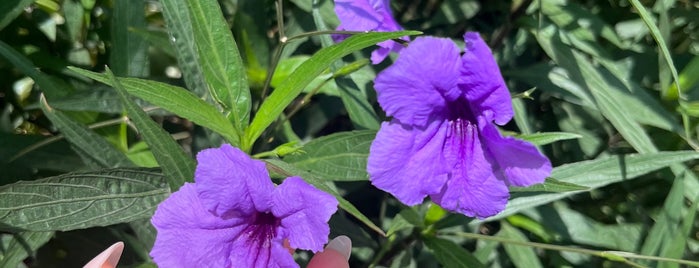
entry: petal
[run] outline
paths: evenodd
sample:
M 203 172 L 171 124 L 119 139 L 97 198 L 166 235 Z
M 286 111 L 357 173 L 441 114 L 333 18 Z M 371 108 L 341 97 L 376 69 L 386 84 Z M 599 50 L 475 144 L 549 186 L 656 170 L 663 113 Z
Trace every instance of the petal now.
M 372 184 L 378 188 L 392 194 L 399 200 L 407 205 L 415 205 L 421 203 L 427 195 L 438 193 L 446 181 L 448 172 L 445 160 L 441 153 L 447 130 L 442 128 L 442 122 L 434 121 L 424 129 L 405 125 L 394 119 L 390 122 L 384 122 L 371 146 L 368 161 L 367 168 Z
M 454 92 L 458 92 L 457 84 L 460 73 L 460 66 L 459 49 L 450 39 L 427 37 L 421 37 L 416 39 L 406 48 L 400 54 L 394 64 L 378 74 L 375 83 L 379 103 L 389 116 L 396 118 L 404 124 L 420 126 L 425 126 L 431 118 L 435 116 L 439 117 L 445 107 L 445 96 L 450 99 Z
M 430 195 L 433 201 L 446 209 L 464 214 L 473 217 L 484 218 L 497 214 L 505 208 L 509 195 L 508 189 L 504 182 L 498 180 L 492 170 L 491 164 L 486 160 L 478 135 L 478 130 L 476 126 L 466 121 L 458 121 L 456 122 L 448 122 L 448 136 L 444 148 L 444 153 L 452 169 L 446 185 L 439 194 Z
M 338 29 L 353 31 L 365 31 L 374 30 L 378 28 L 383 20 L 383 16 L 375 10 L 369 1 L 365 0 L 335 0 L 335 11 L 341 24 Z
M 293 255 L 289 253 L 288 249 L 284 248 L 280 240 L 274 239 L 272 243 L 259 246 L 251 246 L 242 240 L 235 241 L 232 247 L 234 249 L 231 253 L 231 259 L 234 265 L 230 267 L 234 268 L 238 267 L 271 268 L 291 267 L 296 268 L 300 266 L 293 260 Z
M 198 267 L 202 264 L 207 264 L 211 267 L 231 267 L 230 253 L 232 244 L 230 241 L 236 238 L 244 227 L 244 220 L 235 218 L 225 220 L 215 216 L 206 210 L 198 197 L 195 184 L 187 183 L 159 205 L 151 221 L 157 232 L 155 243 L 150 253 L 156 263 L 160 267 Z
M 201 201 L 208 210 L 215 214 L 224 218 L 233 217 L 239 214 L 244 215 L 250 215 L 257 211 L 268 211 L 271 204 L 271 192 L 275 189 L 263 162 L 252 159 L 239 149 L 225 144 L 219 148 L 203 150 L 197 156 L 198 163 L 195 173 L 197 188 Z
M 494 120 L 498 125 L 503 125 L 510 121 L 514 114 L 511 102 L 511 97 L 495 60 L 490 49 L 477 33 L 473 32 L 467 32 L 464 36 L 466 46 L 466 50 L 462 58 L 463 65 L 461 71 L 462 76 L 459 85 L 465 94 L 471 105 L 471 108 L 475 115 L 482 115 L 486 117 L 487 121 Z
M 328 222 L 331 216 L 337 211 L 338 201 L 331 195 L 319 190 L 308 184 L 299 177 L 289 177 L 283 181 L 280 185 L 275 188 L 273 196 L 274 204 L 272 208 L 272 212 L 276 217 L 281 219 L 281 225 L 277 236 L 282 239 L 288 238 L 291 247 L 308 250 L 315 252 L 322 250 L 324 244 L 328 241 L 329 229 Z
M 489 154 L 496 165 L 495 169 L 501 172 L 501 179 L 505 181 L 508 185 L 519 186 L 528 186 L 544 182 L 545 178 L 549 176 L 551 172 L 551 164 L 548 158 L 540 153 L 535 146 L 527 142 L 510 137 L 502 137 L 494 125 L 490 124 L 483 129 L 482 136 L 486 150 Z

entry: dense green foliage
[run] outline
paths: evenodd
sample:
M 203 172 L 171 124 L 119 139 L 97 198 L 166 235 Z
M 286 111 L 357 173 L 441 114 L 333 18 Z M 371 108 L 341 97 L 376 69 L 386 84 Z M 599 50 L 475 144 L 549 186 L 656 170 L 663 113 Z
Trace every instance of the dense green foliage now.
M 699 225 L 696 219 L 699 190 L 696 161 L 699 157 L 699 4 L 693 1 L 583 1 L 551 0 L 487 1 L 451 0 L 391 1 L 395 16 L 407 31 L 391 33 L 361 33 L 335 45 L 326 31 L 337 27 L 332 0 L 162 0 L 158 1 L 46 0 L 1 0 L 0 9 L 0 267 L 79 267 L 116 240 L 127 243 L 120 267 L 153 267 L 148 253 L 156 235 L 148 220 L 159 203 L 193 176 L 196 152 L 228 142 L 267 162 L 269 171 L 278 178 L 295 175 L 338 198 L 341 210 L 330 220 L 331 236 L 348 235 L 354 243 L 351 267 L 609 267 L 619 265 L 660 267 L 699 266 Z M 507 209 L 493 218 L 478 220 L 447 212 L 429 202 L 408 208 L 370 184 L 365 170 L 369 146 L 384 118 L 371 82 L 391 61 L 372 66 L 367 59 L 375 43 L 407 35 L 425 34 L 452 38 L 461 44 L 464 31 L 479 31 L 495 54 L 513 97 L 516 119 L 502 128 L 503 132 L 533 142 L 550 158 L 555 167 L 546 183 L 526 188 L 514 188 Z M 297 251 L 297 262 L 304 264 L 311 254 Z

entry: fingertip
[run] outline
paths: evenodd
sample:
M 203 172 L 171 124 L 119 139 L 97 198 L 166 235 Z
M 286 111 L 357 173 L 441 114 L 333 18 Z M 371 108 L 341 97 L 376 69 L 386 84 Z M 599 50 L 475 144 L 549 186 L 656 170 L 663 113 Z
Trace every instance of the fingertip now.
M 124 242 L 117 242 L 102 252 L 85 265 L 83 268 L 114 268 L 116 267 L 121 256 L 124 248 Z
M 333 249 L 327 248 L 325 250 L 314 255 L 310 261 L 307 267 L 310 268 L 349 268 L 349 264 L 348 261 L 343 254 Z
M 351 253 L 352 243 L 350 238 L 344 235 L 342 235 L 335 238 L 331 241 L 330 241 L 326 247 L 326 249 L 332 249 L 344 256 L 345 260 L 349 260 Z

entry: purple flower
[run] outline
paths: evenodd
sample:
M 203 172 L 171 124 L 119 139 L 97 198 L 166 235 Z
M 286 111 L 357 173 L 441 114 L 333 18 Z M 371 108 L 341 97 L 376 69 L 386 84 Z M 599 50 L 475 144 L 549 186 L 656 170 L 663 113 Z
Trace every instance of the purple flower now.
M 433 201 L 446 209 L 481 218 L 495 215 L 504 209 L 509 195 L 508 186 L 527 186 L 542 182 L 551 172 L 551 163 L 532 144 L 509 137 L 502 137 L 494 124 L 503 125 L 512 119 L 513 112 L 509 93 L 489 48 L 477 33 L 466 33 L 464 37 L 466 45 L 465 55 L 461 56 L 459 48 L 449 39 L 422 37 L 415 39 L 399 56 L 395 63 L 377 76 L 375 83 L 379 104 L 393 120 L 383 123 L 371 147 L 367 167 L 372 183 L 377 187 L 392 194 L 403 203 L 413 206 L 420 203 L 429 195 Z
M 396 21 L 393 17 L 390 5 L 389 0 L 335 0 L 335 11 L 341 23 L 336 30 L 359 31 L 398 31 L 403 29 Z M 388 56 L 391 51 L 398 52 L 404 47 L 392 40 L 388 40 L 377 44 L 379 48 L 372 52 L 371 59 L 373 64 L 378 64 Z M 336 41 L 342 40 L 344 36 L 338 37 Z M 400 39 L 408 41 L 407 36 Z
M 337 199 L 311 186 L 298 177 L 289 177 L 276 187 L 272 182 L 262 161 L 253 160 L 243 152 L 226 144 L 220 148 L 204 150 L 197 155 L 198 164 L 195 174 L 195 183 L 187 183 L 158 206 L 152 221 L 158 233 L 151 255 L 158 266 L 163 267 L 298 267 L 289 251 L 283 244 L 288 241 L 290 247 L 314 251 L 321 251 L 329 235 L 328 219 L 337 209 Z

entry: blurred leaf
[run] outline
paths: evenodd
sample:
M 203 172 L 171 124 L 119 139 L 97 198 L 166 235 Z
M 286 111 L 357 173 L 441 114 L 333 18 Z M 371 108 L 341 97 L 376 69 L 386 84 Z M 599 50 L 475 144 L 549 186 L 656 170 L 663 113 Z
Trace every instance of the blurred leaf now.
M 326 181 L 318 178 L 314 175 L 299 169 L 283 161 L 272 159 L 265 159 L 268 169 L 272 172 L 286 176 L 298 176 L 304 179 L 305 181 L 321 190 L 334 196 L 339 201 L 339 207 L 346 211 L 348 213 L 352 215 L 367 226 L 375 231 L 382 236 L 386 236 L 382 229 L 376 225 L 363 214 L 353 205 L 342 197 L 337 191 L 333 184 L 332 186 Z
M 229 27 L 216 0 L 187 0 L 187 8 L 189 9 L 194 39 L 199 55 L 198 61 L 201 66 L 208 85 L 209 91 L 216 101 L 223 106 L 227 116 L 233 124 L 238 134 L 242 135 L 243 131 L 248 126 L 251 106 L 251 98 L 245 68 Z
M 34 2 L 34 0 L 4 0 L 0 2 L 0 31 L 11 22 L 24 11 L 24 9 Z
M 167 32 L 161 30 L 142 28 L 129 28 L 130 32 L 139 36 L 144 40 L 150 43 L 151 47 L 159 49 L 169 56 L 176 58 L 178 54 L 175 50 L 173 45 L 170 41 L 170 39 Z
M 149 74 L 148 43 L 138 35 L 132 33 L 129 28 L 142 28 L 146 27 L 145 12 L 145 2 L 141 1 L 114 1 L 111 34 L 112 49 L 110 55 L 110 66 L 116 75 L 132 77 L 144 77 Z
M 0 261 L 0 267 L 6 267 L 10 268 L 19 267 L 26 258 L 34 255 L 36 251 L 53 237 L 54 232 L 18 232 L 20 233 L 4 234 L 0 236 Z M 11 237 L 8 240 L 1 236 Z
M 594 97 L 600 112 L 614 125 L 616 130 L 638 151 L 642 153 L 652 152 L 657 150 L 649 137 L 637 121 L 631 115 L 636 111 L 630 111 L 627 107 L 623 105 L 610 93 L 615 85 L 607 83 L 600 71 L 595 67 L 582 55 L 578 51 L 572 50 L 563 43 L 559 35 L 565 35 L 551 26 L 546 29 L 541 30 L 537 36 L 539 43 L 549 56 L 553 58 L 558 64 L 569 72 L 572 79 L 581 85 L 584 85 Z
M 502 243 L 503 246 L 510 260 L 516 267 L 527 268 L 543 267 L 536 253 L 533 248 L 521 245 L 517 245 L 508 243 Z M 510 240 L 520 242 L 530 242 L 522 232 L 508 224 L 503 223 L 500 230 L 497 234 L 497 236 Z
M 128 93 L 143 99 L 204 127 L 208 128 L 220 134 L 228 140 L 232 145 L 237 146 L 239 140 L 234 130 L 229 122 L 211 105 L 200 99 L 192 93 L 182 88 L 154 81 L 134 78 L 116 78 Z M 108 85 L 114 86 L 112 81 L 108 78 L 106 74 L 101 74 L 73 67 L 68 68 L 77 73 Z
M 180 187 L 187 181 L 193 181 L 194 169 L 196 164 L 194 160 L 184 152 L 180 145 L 164 130 L 159 126 L 142 110 L 135 104 L 117 79 L 107 67 L 108 75 L 112 84 L 122 100 L 126 112 L 139 131 L 142 136 L 151 149 L 163 172 L 172 191 L 176 191 Z
M 577 139 L 582 137 L 581 135 L 573 133 L 561 132 L 543 132 L 545 133 L 540 133 L 517 135 L 516 138 L 525 140 L 539 146 L 548 144 L 553 143 L 557 141 L 564 140 Z
M 82 4 L 77 0 L 66 0 L 62 2 L 60 8 L 63 13 L 65 20 L 65 25 L 70 41 L 78 43 L 82 43 L 84 36 L 83 37 L 85 26 L 85 10 Z M 53 2 L 49 0 L 44 2 Z
M 106 140 L 91 130 L 80 124 L 61 112 L 52 108 L 42 96 L 41 103 L 44 113 L 59 131 L 64 135 L 66 139 L 74 145 L 76 149 L 81 151 L 91 158 L 91 160 L 97 163 L 102 167 L 106 168 L 113 167 L 126 167 L 133 166 L 132 162 L 121 152 Z
M 562 165 L 553 169 L 551 176 L 563 182 L 575 184 L 590 188 L 590 190 L 596 189 L 616 182 L 633 179 L 641 175 L 675 164 L 694 159 L 699 159 L 699 153 L 692 151 L 676 151 L 672 152 L 659 152 L 655 153 L 620 155 Z M 514 193 L 505 210 L 497 215 L 486 219 L 489 221 L 502 218 L 513 214 L 525 209 L 534 207 L 567 197 L 580 192 L 581 191 L 569 191 L 571 192 L 553 193 L 539 193 L 535 194 L 527 193 Z
M 333 62 L 350 53 L 372 45 L 382 41 L 403 36 L 420 34 L 420 32 L 412 31 L 403 31 L 401 32 L 373 32 L 355 35 L 335 45 L 321 49 L 308 60 L 298 67 L 294 72 L 280 87 L 276 88 L 268 98 L 264 101 L 255 117 L 250 125 L 246 130 L 242 148 L 247 151 L 251 148 L 254 142 L 270 124 L 276 120 L 286 107 L 310 82 L 324 70 L 330 66 Z
M 546 178 L 545 182 L 540 184 L 536 184 L 528 187 L 510 187 L 510 192 L 557 192 L 580 191 L 589 190 L 589 188 L 587 187 L 571 183 L 561 181 L 551 178 Z
M 16 68 L 26 75 L 32 78 L 33 80 L 46 95 L 49 99 L 56 97 L 64 96 L 71 92 L 72 90 L 64 81 L 40 72 L 32 62 L 24 56 L 2 41 L 0 41 L 0 57 L 4 58 L 12 64 Z
M 660 53 L 664 58 L 672 76 L 675 81 L 675 83 L 679 83 L 678 73 L 675 67 L 674 62 L 671 55 L 667 45 L 661 33 L 659 28 L 655 25 L 655 21 L 649 12 L 645 8 L 638 0 L 631 0 L 629 1 L 638 12 L 638 14 L 644 22 L 650 31 L 651 35 L 654 39 L 659 47 Z M 671 98 L 671 94 L 667 91 L 664 91 L 663 97 L 668 99 Z M 675 92 L 677 94 L 683 90 L 680 88 L 676 88 L 679 90 Z
M 424 227 L 423 221 L 419 214 L 416 212 L 414 208 L 405 208 L 400 212 L 393 218 L 391 223 L 386 234 L 388 236 L 390 236 L 396 232 L 415 227 Z
M 434 256 L 443 267 L 449 268 L 478 267 L 486 267 L 481 263 L 469 252 L 460 246 L 451 241 L 435 237 L 426 237 L 424 240 L 425 245 L 429 248 Z
M 625 251 L 636 251 L 639 244 L 642 238 L 643 230 L 642 224 L 636 223 L 625 223 L 607 224 L 599 222 L 573 209 L 562 203 L 554 203 L 552 208 L 548 206 L 539 209 L 535 212 L 530 212 L 524 213 L 538 222 L 551 232 L 556 234 L 557 240 L 563 243 L 568 243 L 572 242 L 592 246 Z
M 22 181 L 7 185 L 0 186 L 0 229 L 7 230 L 52 231 L 64 231 L 116 224 L 151 217 L 157 205 L 169 195 L 170 191 L 162 174 L 150 170 L 126 169 L 109 169 L 94 172 L 80 173 L 73 173 L 31 181 Z
M 683 231 L 683 214 L 688 215 L 692 215 L 697 209 L 691 206 L 687 210 L 684 205 L 684 193 L 683 188 L 685 187 L 684 180 L 688 178 L 678 176 L 674 181 L 669 193 L 665 200 L 662 210 L 654 217 L 655 223 L 648 233 L 641 250 L 641 254 L 673 258 L 680 258 L 683 256 L 687 235 Z M 691 214 L 688 210 L 694 211 Z M 667 249 L 673 249 L 674 251 L 670 251 Z
M 541 12 L 549 17 L 559 28 L 566 29 L 571 29 L 571 34 L 575 36 L 576 38 L 590 42 L 599 42 L 598 38 L 601 37 L 613 44 L 621 48 L 625 47 L 612 27 L 607 24 L 605 20 L 588 9 L 572 1 L 562 0 L 543 0 L 542 8 Z
M 192 22 L 189 9 L 185 1 L 173 0 L 159 1 L 163 9 L 162 13 L 165 20 L 170 38 L 169 39 L 176 51 L 178 65 L 181 69 L 187 88 L 199 96 L 203 97 L 209 95 L 209 90 L 204 75 L 203 67 L 199 63 L 200 57 L 194 37 Z
M 376 131 L 352 131 L 350 132 L 339 132 L 312 140 L 303 146 L 302 150 L 307 153 L 294 154 L 284 157 L 285 161 L 316 176 L 325 180 L 342 181 L 363 181 L 368 180 L 368 175 L 366 171 L 367 158 L 369 153 L 369 148 L 376 134 Z
M 684 91 L 686 91 L 693 87 L 699 80 L 698 72 L 699 74 L 699 56 L 695 56 L 684 68 L 679 75 L 679 80 L 673 83 L 670 87 L 667 92 L 667 97 L 671 99 L 676 99 L 678 96 L 678 88 L 680 88 Z

